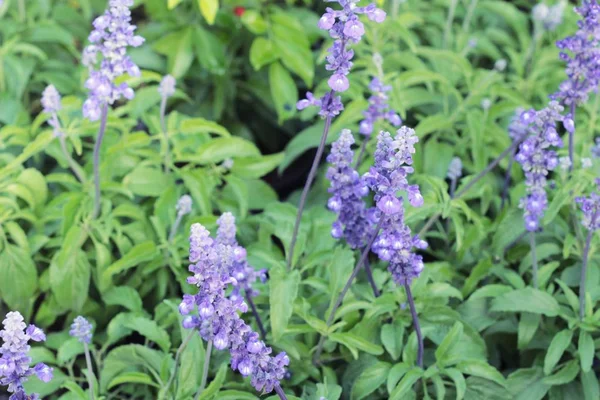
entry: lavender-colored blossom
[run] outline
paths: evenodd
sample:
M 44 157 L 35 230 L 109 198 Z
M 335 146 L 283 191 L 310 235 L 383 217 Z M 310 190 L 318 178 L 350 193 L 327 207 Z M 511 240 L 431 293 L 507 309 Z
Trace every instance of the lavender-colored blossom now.
M 532 16 L 533 20 L 541 24 L 546 31 L 555 31 L 558 26 L 562 23 L 563 16 L 566 3 L 561 1 L 552 6 L 549 6 L 543 2 L 539 3 L 532 8 Z
M 586 158 L 588 157 L 581 159 L 582 163 L 582 168 L 585 169 L 591 168 L 593 164 L 591 158 Z
M 355 141 L 351 131 L 346 129 L 341 132 L 339 139 L 333 143 L 331 152 L 326 159 L 331 165 L 328 170 L 326 176 L 330 183 L 329 191 L 332 195 L 327 204 L 329 209 L 337 214 L 337 220 L 333 223 L 331 233 L 334 238 L 338 239 L 343 237 L 353 249 L 364 247 L 372 233 L 377 213 L 375 209 L 367 209 L 363 198 L 370 192 L 364 180 L 352 166 L 354 153 L 351 148 Z
M 502 72 L 506 69 L 507 65 L 507 63 L 506 59 L 500 59 L 496 61 L 494 65 L 494 70 L 499 71 L 497 72 Z
M 94 30 L 89 35 L 90 44 L 84 50 L 82 62 L 89 70 L 89 76 L 85 85 L 89 92 L 88 98 L 83 104 L 83 115 L 91 121 L 97 121 L 101 115 L 101 110 L 104 105 L 110 105 L 122 98 L 131 99 L 135 96 L 133 90 L 124 82 L 117 84 L 117 79 L 126 73 L 134 77 L 140 76 L 140 71 L 136 64 L 126 55 L 127 46 L 138 47 L 145 41 L 142 37 L 134 34 L 136 26 L 131 24 L 131 15 L 130 8 L 133 4 L 133 0 L 110 0 L 108 9 L 104 13 L 93 21 Z M 102 59 L 99 65 L 96 58 L 100 52 Z
M 547 207 L 547 200 L 546 189 L 548 173 L 556 168 L 559 163 L 558 156 L 552 147 L 562 147 L 562 141 L 556 129 L 556 123 L 561 122 L 565 119 L 561 113 L 564 109 L 555 101 L 551 101 L 547 107 L 539 111 L 531 110 L 521 113 L 521 121 L 528 126 L 527 130 L 530 134 L 520 145 L 515 160 L 522 165 L 526 180 L 527 194 L 521 201 L 520 205 L 525 211 L 524 216 L 526 229 L 533 232 L 539 228 L 540 221 Z
M 591 231 L 597 231 L 600 227 L 600 194 L 593 191 L 589 197 L 576 197 L 576 203 L 578 203 L 583 213 L 582 224 L 585 228 Z M 600 179 L 596 179 L 595 183 L 600 190 Z
M 596 0 L 584 0 L 581 6 L 574 9 L 582 18 L 578 23 L 579 29 L 575 34 L 557 42 L 557 47 L 561 50 L 560 58 L 567 63 L 566 69 L 567 79 L 559 87 L 559 91 L 552 95 L 551 98 L 559 101 L 566 106 L 581 104 L 586 102 L 590 92 L 596 91 L 600 82 L 600 53 L 598 49 L 600 42 L 600 25 L 597 20 L 600 12 L 600 6 Z
M 369 137 L 373 131 L 375 123 L 379 120 L 387 120 L 393 127 L 398 127 L 402 124 L 402 120 L 396 111 L 390 109 L 388 102 L 388 97 L 387 92 L 391 91 L 391 86 L 385 85 L 377 78 L 373 78 L 369 86 L 369 90 L 373 93 L 369 99 L 369 106 L 367 110 L 363 112 L 365 119 L 360 122 L 360 133 Z
M 530 110 L 527 111 L 520 107 L 515 110 L 515 113 L 511 119 L 508 128 L 508 132 L 513 142 L 518 141 L 528 132 L 528 128 L 535 113 Z
M 59 137 L 63 135 L 57 113 L 62 109 L 61 96 L 57 89 L 52 85 L 48 85 L 45 89 L 42 94 L 41 102 L 44 112 L 50 114 L 50 117 L 47 122 L 53 129 L 53 133 L 54 137 Z
M 91 343 L 93 326 L 87 319 L 81 316 L 79 316 L 74 319 L 69 332 L 70 336 L 77 338 L 79 342 L 88 344 Z
M 253 284 L 259 279 L 262 283 L 266 282 L 266 269 L 257 271 L 247 262 L 246 255 L 246 251 L 243 247 L 239 245 L 236 239 L 236 234 L 237 230 L 235 222 L 235 218 L 230 212 L 225 212 L 217 221 L 218 228 L 217 233 L 216 242 L 230 246 L 234 249 L 234 258 L 229 275 L 236 280 L 232 284 L 234 288 L 230 296 L 243 296 L 242 291 L 255 298 L 260 292 L 253 288 Z
M 307 93 L 306 99 L 300 100 L 297 105 L 297 109 L 303 109 L 310 105 L 321 107 L 320 115 L 327 117 L 332 117 L 339 114 L 343 108 L 340 97 L 333 93 L 338 92 L 345 92 L 349 87 L 349 81 L 347 76 L 352 66 L 353 50 L 348 50 L 347 45 L 351 43 L 358 43 L 361 39 L 365 32 L 364 24 L 359 20 L 359 15 L 364 14 L 371 20 L 379 23 L 385 21 L 386 13 L 372 4 L 365 7 L 357 7 L 358 0 L 332 0 L 328 2 L 337 2 L 341 7 L 340 11 L 328 7 L 318 22 L 319 29 L 328 30 L 330 35 L 334 40 L 333 44 L 328 50 L 326 69 L 332 73 L 328 81 L 331 91 L 320 99 L 316 100 L 311 92 Z
M 398 197 L 397 192 L 405 192 L 411 205 L 418 207 L 424 203 L 418 185 L 410 185 L 407 179 L 409 174 L 413 172 L 412 163 L 412 155 L 415 151 L 414 145 L 418 140 L 413 129 L 403 127 L 398 130 L 395 139 L 387 132 L 379 133 L 374 165 L 365 176 L 367 184 L 375 193 L 374 198 L 380 214 L 380 232 L 373 244 L 372 249 L 383 261 L 389 261 L 388 268 L 395 282 L 399 285 L 409 284 L 415 278 L 419 276 L 424 266 L 422 257 L 413 252 L 413 248 L 422 249 L 426 248 L 428 244 L 416 235 L 412 235 L 410 229 L 404 222 L 404 214 L 403 197 Z
M 568 156 L 564 156 L 559 158 L 559 165 L 561 170 L 566 171 L 570 169 L 572 165 L 570 158 Z
M 600 137 L 596 137 L 598 138 L 595 138 L 595 143 L 593 146 L 591 150 L 592 156 L 594 158 L 600 158 Z
M 181 196 L 177 202 L 176 207 L 178 217 L 179 216 L 183 216 L 189 214 L 192 210 L 192 199 L 188 194 Z
M 287 355 L 283 352 L 273 357 L 271 348 L 266 346 L 259 338 L 258 334 L 252 331 L 251 327 L 242 320 L 238 313 L 247 311 L 248 307 L 241 296 L 227 297 L 225 291 L 230 284 L 235 285 L 237 280 L 230 275 L 235 262 L 239 262 L 246 254 L 239 252 L 238 246 L 230 244 L 235 240 L 235 232 L 230 223 L 230 217 L 221 220 L 220 232 L 216 239 L 212 239 L 208 230 L 199 224 L 192 224 L 190 238 L 190 271 L 194 274 L 186 281 L 198 287 L 198 293 L 194 295 L 185 295 L 179 309 L 184 316 L 190 314 L 195 307 L 198 311 L 197 315 L 187 316 L 182 323 L 186 329 L 197 328 L 202 338 L 213 343 L 215 348 L 222 350 L 228 349 L 231 355 L 231 365 L 233 370 L 237 370 L 244 376 L 250 376 L 252 385 L 259 391 L 271 392 L 284 376 L 289 362 Z
M 458 157 L 454 157 L 451 161 L 448 167 L 447 173 L 447 177 L 451 180 L 458 180 L 462 175 L 462 162 L 460 158 Z
M 158 90 L 162 97 L 168 98 L 174 95 L 176 90 L 176 81 L 174 77 L 170 75 L 165 75 L 162 79 L 159 86 Z
M 34 367 L 30 367 L 31 359 L 28 355 L 30 348 L 28 344 L 29 340 L 38 342 L 47 340 L 44 332 L 39 328 L 33 325 L 26 326 L 22 315 L 18 312 L 9 312 L 3 322 L 4 329 L 0 331 L 0 337 L 3 343 L 0 349 L 0 384 L 6 386 L 8 392 L 12 394 L 9 399 L 12 400 L 34 400 L 39 398 L 37 394 L 27 395 L 23 386 L 28 377 L 34 374 L 44 382 L 49 382 L 52 378 L 52 370 L 54 370 L 41 362 Z

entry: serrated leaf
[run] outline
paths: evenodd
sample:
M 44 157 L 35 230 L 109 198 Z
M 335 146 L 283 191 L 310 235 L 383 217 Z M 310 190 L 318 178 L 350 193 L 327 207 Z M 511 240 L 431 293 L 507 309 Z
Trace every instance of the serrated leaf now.
M 558 315 L 560 309 L 557 301 L 551 296 L 545 292 L 529 287 L 528 288 L 520 289 L 509 292 L 495 298 L 492 301 L 491 311 L 502 312 L 528 312 L 546 315 L 550 317 Z

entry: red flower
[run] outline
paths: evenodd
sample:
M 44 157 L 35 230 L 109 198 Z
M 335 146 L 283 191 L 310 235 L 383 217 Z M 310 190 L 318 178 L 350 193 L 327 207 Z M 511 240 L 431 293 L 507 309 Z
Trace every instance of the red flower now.
M 234 13 L 239 17 L 240 17 L 245 13 L 246 9 L 244 7 L 240 6 L 236 6 L 234 9 Z

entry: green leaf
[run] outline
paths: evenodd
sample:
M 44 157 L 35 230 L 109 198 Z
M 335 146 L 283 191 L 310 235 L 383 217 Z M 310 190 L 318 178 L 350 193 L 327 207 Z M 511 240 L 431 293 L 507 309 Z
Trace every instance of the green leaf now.
M 581 366 L 581 370 L 586 373 L 590 371 L 592 366 L 595 354 L 595 349 L 594 342 L 590 334 L 584 331 L 580 331 L 579 339 L 578 344 L 578 352 L 580 360 Z
M 188 27 L 168 35 L 157 41 L 153 46 L 156 51 L 167 56 L 168 62 L 168 72 L 177 79 L 182 78 L 187 72 L 191 66 L 194 58 L 194 54 L 192 46 L 192 27 Z
M 548 385 L 563 385 L 568 383 L 572 381 L 576 378 L 580 371 L 579 364 L 577 360 L 571 360 L 564 365 L 558 372 L 550 376 L 544 377 L 542 380 L 542 382 Z
M 0 252 L 0 298 L 8 305 L 10 309 L 24 311 L 28 309 L 31 301 L 34 300 L 34 295 L 38 285 L 38 279 L 36 267 L 30 255 L 22 248 L 8 244 Z
M 86 393 L 76 382 L 72 381 L 67 381 L 61 386 L 64 388 L 68 390 L 71 394 L 75 396 L 79 399 L 81 400 L 85 400 L 89 399 L 89 397 Z
M 119 305 L 124 307 L 132 311 L 142 311 L 142 301 L 138 291 L 128 286 L 122 286 L 118 287 L 114 287 L 107 291 L 103 296 L 103 300 L 105 304 L 110 305 Z
M 125 371 L 131 371 L 137 369 L 141 370 L 138 372 L 151 371 L 158 374 L 164 362 L 164 355 L 162 352 L 148 348 L 142 345 L 130 344 L 114 348 L 108 353 L 104 360 L 102 370 L 100 374 L 100 392 L 105 393 L 108 385 L 116 377 Z
M 138 316 L 126 319 L 124 322 L 125 327 L 134 331 L 159 345 L 164 352 L 169 352 L 171 343 L 169 336 L 165 329 L 161 327 L 154 321 L 145 317 Z
M 136 195 L 157 197 L 163 193 L 164 189 L 169 184 L 169 180 L 165 173 L 158 169 L 141 165 L 137 167 L 123 179 L 123 184 Z
M 276 169 L 280 164 L 284 157 L 284 153 L 281 152 L 264 156 L 256 156 L 240 158 L 236 159 L 231 170 L 233 174 L 243 178 L 259 178 Z
M 256 146 L 251 142 L 245 139 L 238 137 L 221 137 L 219 138 L 213 139 L 200 146 L 197 150 L 193 160 L 201 164 L 216 163 L 220 162 L 228 158 L 232 158 L 245 157 L 260 156 L 260 152 Z
M 203 16 L 209 25 L 213 25 L 219 6 L 219 0 L 197 0 L 200 9 Z
M 440 344 L 435 352 L 435 356 L 438 363 L 444 366 L 446 361 L 447 356 L 452 348 L 457 342 L 461 337 L 463 333 L 463 324 L 457 321 L 451 329 L 446 335 Z
M 358 358 L 358 354 L 357 350 L 363 351 L 369 354 L 377 355 L 381 355 L 383 352 L 383 348 L 355 334 L 347 332 L 342 333 L 333 333 L 329 335 L 329 339 L 344 345 L 351 351 L 356 359 Z
M 390 363 L 384 362 L 378 362 L 378 363 L 368 368 L 362 372 L 352 387 L 351 398 L 353 400 L 361 400 L 376 390 L 386 381 L 388 373 L 391 367 Z
M 493 367 L 483 361 L 475 360 L 468 361 L 464 361 L 459 363 L 456 367 L 459 371 L 465 374 L 487 379 L 491 381 L 495 382 L 502 386 L 506 386 L 505 380 L 502 374 Z
M 181 121 L 180 128 L 181 133 L 186 134 L 212 133 L 227 137 L 231 136 L 230 132 L 224 127 L 216 123 L 217 122 L 207 120 L 203 118 L 192 118 Z
M 383 325 L 381 329 L 381 341 L 384 347 L 388 352 L 394 360 L 398 360 L 401 356 L 403 344 L 404 328 L 400 320 L 396 319 L 394 322 L 387 324 Z
M 400 400 L 404 399 L 406 395 L 410 392 L 415 382 L 422 377 L 423 371 L 419 368 L 413 368 L 405 374 L 394 390 L 390 394 L 389 400 Z
M 178 6 L 183 0 L 167 0 L 167 7 L 170 11 L 171 10 Z
M 278 299 L 270 302 L 271 324 L 272 333 L 275 341 L 281 339 L 292 315 L 294 302 L 298 294 L 298 290 L 300 281 L 300 274 L 296 269 L 288 273 L 284 267 L 279 266 L 270 270 L 269 293 L 271 299 Z
M 274 44 L 278 52 L 281 56 L 281 60 L 287 69 L 293 72 L 303 80 L 307 87 L 311 87 L 314 76 L 314 67 L 312 53 L 310 49 L 310 44 L 302 26 L 296 19 L 283 13 L 277 13 L 272 16 L 272 36 Z
M 251 46 L 249 55 L 251 64 L 253 68 L 257 71 L 261 69 L 262 67 L 271 63 L 278 59 L 280 56 L 272 41 L 263 37 L 256 37 Z M 248 14 L 248 11 L 244 15 Z
M 226 374 L 227 368 L 228 370 L 227 364 L 223 363 L 219 369 L 215 377 L 208 386 L 201 394 L 198 398 L 198 400 L 206 400 L 210 399 L 219 392 L 225 380 Z
M 247 9 L 241 17 L 241 21 L 244 26 L 253 33 L 257 35 L 260 35 L 266 32 L 268 28 L 268 24 L 262 16 L 259 11 L 251 9 Z
M 539 326 L 541 319 L 541 314 L 523 313 L 519 321 L 518 330 L 518 349 L 525 349 L 530 342 L 533 338 Z
M 296 104 L 298 101 L 298 92 L 294 81 L 288 71 L 278 62 L 274 62 L 270 65 L 269 72 L 269 82 L 272 98 L 278 117 L 279 124 L 295 115 Z
M 456 392 L 456 400 L 462 400 L 464 397 L 466 392 L 467 386 L 465 379 L 462 373 L 458 369 L 450 368 L 445 370 L 442 372 L 452 379 L 454 383 Z
M 203 68 L 216 75 L 224 75 L 226 71 L 226 61 L 225 46 L 211 31 L 203 29 L 200 25 L 195 25 L 194 38 L 195 54 L 198 61 Z
M 188 398 L 194 395 L 197 390 L 200 383 L 204 367 L 205 351 L 201 337 L 197 333 L 193 332 L 192 337 L 184 350 L 181 354 L 181 364 L 178 370 L 178 378 L 179 382 L 178 393 L 178 398 Z
M 111 285 L 112 276 L 134 267 L 144 262 L 151 260 L 159 254 L 156 246 L 153 241 L 146 241 L 135 246 L 119 260 L 112 264 L 101 273 L 101 282 L 100 287 L 103 292 L 105 290 Z
M 562 331 L 555 335 L 546 353 L 544 361 L 544 366 L 543 370 L 546 375 L 550 374 L 555 366 L 560 360 L 563 354 L 568 347 L 571 343 L 573 332 L 567 329 Z
M 590 370 L 589 372 L 582 372 L 581 377 L 581 382 L 583 387 L 584 397 L 585 400 L 596 400 L 600 398 L 600 386 L 598 380 L 594 371 Z
M 492 300 L 491 311 L 502 312 L 528 312 L 542 314 L 551 317 L 558 315 L 560 308 L 558 302 L 551 296 L 545 292 L 529 287 L 506 293 Z
M 63 365 L 77 356 L 84 353 L 84 348 L 83 344 L 79 342 L 77 338 L 70 338 L 63 342 L 59 348 L 57 354 L 57 361 L 59 365 Z
M 128 383 L 141 384 L 156 387 L 160 387 L 149 375 L 141 372 L 124 372 L 113 379 L 108 385 L 108 389 L 110 389 L 121 384 Z

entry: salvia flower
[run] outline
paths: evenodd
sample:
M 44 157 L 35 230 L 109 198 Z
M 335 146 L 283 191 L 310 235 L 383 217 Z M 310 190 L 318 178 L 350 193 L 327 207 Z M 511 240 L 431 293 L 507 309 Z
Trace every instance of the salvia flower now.
M 162 79 L 159 86 L 158 90 L 162 97 L 166 98 L 170 97 L 174 95 L 176 90 L 176 81 L 174 77 L 170 75 L 165 75 Z
M 176 207 L 178 217 L 179 216 L 183 216 L 189 214 L 192 210 L 192 199 L 188 194 L 181 196 L 177 202 Z
M 352 166 L 354 153 L 351 147 L 355 142 L 354 138 L 350 130 L 344 129 L 341 133 L 339 139 L 333 143 L 331 152 L 326 159 L 331 164 L 327 171 L 326 176 L 330 183 L 329 191 L 332 195 L 327 204 L 328 208 L 337 214 L 337 219 L 333 224 L 331 233 L 334 238 L 338 239 L 343 237 L 353 249 L 364 247 L 372 233 L 376 210 L 367 208 L 363 199 L 370 191 L 365 181 Z
M 303 109 L 310 105 L 321 107 L 320 116 L 332 117 L 340 113 L 343 108 L 340 98 L 333 92 L 343 92 L 349 89 L 349 81 L 347 76 L 352 66 L 353 50 L 349 50 L 347 44 L 358 43 L 361 39 L 365 32 L 364 24 L 359 20 L 359 15 L 364 14 L 371 20 L 379 23 L 385 21 L 386 13 L 372 3 L 365 7 L 357 7 L 358 0 L 329 0 L 329 2 L 337 2 L 341 7 L 340 11 L 328 7 L 318 23 L 319 28 L 327 31 L 334 40 L 333 44 L 328 50 L 326 69 L 332 73 L 327 82 L 332 91 L 320 99 L 316 100 L 311 92 L 307 93 L 306 99 L 298 101 L 297 109 Z
M 596 0 L 584 0 L 580 7 L 574 9 L 582 17 L 578 24 L 579 29 L 575 34 L 557 42 L 557 47 L 561 50 L 560 58 L 567 63 L 566 69 L 567 79 L 559 87 L 559 91 L 550 97 L 568 106 L 586 103 L 590 92 L 597 90 L 600 79 L 600 53 L 598 49 L 600 42 L 600 29 L 597 16 L 600 12 L 600 6 Z
M 91 343 L 93 326 L 87 319 L 81 316 L 79 316 L 74 319 L 69 332 L 70 336 L 77 338 L 79 342 L 88 344 Z
M 594 158 L 600 158 L 600 137 L 596 137 L 598 138 L 595 138 L 595 143 L 593 146 L 591 150 L 592 156 Z
M 246 251 L 243 247 L 239 245 L 236 239 L 236 234 L 237 230 L 235 222 L 235 218 L 230 212 L 225 212 L 217 221 L 218 228 L 216 241 L 225 245 L 231 246 L 234 250 L 234 259 L 231 265 L 230 276 L 236 281 L 232 283 L 234 289 L 230 296 L 243 296 L 242 290 L 252 297 L 258 296 L 259 292 L 253 288 L 253 284 L 258 280 L 264 283 L 266 280 L 266 270 L 256 270 L 247 262 L 246 255 Z
M 387 132 L 379 133 L 374 165 L 365 176 L 367 184 L 375 193 L 374 198 L 380 214 L 380 232 L 374 242 L 372 249 L 382 261 L 389 261 L 388 269 L 397 285 L 409 284 L 415 278 L 419 276 L 424 266 L 422 257 L 413 252 L 413 248 L 422 249 L 427 248 L 427 243 L 416 235 L 412 235 L 410 229 L 404 222 L 404 214 L 403 197 L 398 197 L 397 192 L 404 192 L 412 206 L 419 207 L 424 203 L 418 185 L 409 185 L 407 178 L 413 172 L 412 163 L 412 155 L 415 151 L 414 145 L 418 140 L 413 129 L 401 127 L 394 138 Z
M 552 6 L 549 6 L 543 2 L 539 3 L 532 8 L 532 16 L 533 20 L 541 24 L 546 31 L 555 31 L 558 26 L 562 23 L 563 16 L 566 3 L 561 1 Z
M 53 128 L 53 133 L 56 138 L 62 135 L 62 132 L 59 119 L 57 113 L 62 109 L 61 96 L 57 89 L 52 85 L 48 85 L 45 89 L 42 94 L 41 102 L 44 112 L 50 114 L 50 118 L 47 123 Z
M 89 91 L 88 99 L 83 104 L 83 115 L 91 121 L 97 121 L 101 115 L 101 110 L 104 105 L 111 105 L 116 101 L 122 98 L 130 99 L 134 98 L 134 92 L 125 82 L 117 84 L 117 79 L 126 73 L 131 76 L 136 77 L 140 75 L 140 71 L 136 64 L 127 56 L 126 50 L 128 46 L 138 47 L 145 41 L 142 37 L 134 34 L 136 26 L 131 24 L 131 15 L 130 8 L 133 4 L 133 0 L 110 0 L 108 9 L 104 13 L 93 21 L 94 30 L 89 35 L 90 44 L 84 50 L 82 62 L 89 70 L 89 77 L 86 82 L 86 87 Z M 101 54 L 101 60 L 98 65 L 97 55 Z
M 592 164 L 592 159 L 586 157 L 581 159 L 582 164 L 582 168 L 587 169 L 592 167 L 593 163 Z
M 600 195 L 594 191 L 589 197 L 580 197 L 576 198 L 576 203 L 578 203 L 583 214 L 582 225 L 587 229 L 591 231 L 597 231 L 600 227 Z M 596 184 L 600 189 L 600 179 L 596 179 Z
M 28 344 L 29 340 L 37 342 L 45 341 L 46 337 L 43 331 L 39 328 L 33 325 L 26 326 L 22 315 L 18 312 L 9 312 L 3 322 L 3 328 L 0 332 L 0 337 L 3 342 L 0 348 L 0 384 L 6 386 L 9 393 L 12 393 L 9 400 L 34 400 L 40 398 L 35 394 L 27 395 L 23 386 L 28 377 L 34 374 L 44 382 L 49 382 L 52 378 L 52 373 L 53 369 L 42 363 L 30 367 L 31 359 L 28 355 L 30 348 Z
M 454 157 L 451 161 L 448 167 L 447 176 L 450 180 L 458 180 L 462 175 L 462 162 L 460 158 L 458 157 Z
M 402 124 L 402 120 L 396 111 L 390 109 L 388 102 L 389 101 L 387 93 L 392 90 L 391 86 L 383 84 L 379 78 L 373 78 L 369 86 L 369 89 L 372 94 L 368 101 L 369 101 L 369 106 L 367 110 L 363 112 L 365 119 L 361 121 L 359 126 L 361 134 L 368 136 L 370 136 L 373 131 L 375 122 L 382 120 L 387 120 L 393 127 L 398 127 Z
M 536 231 L 539 227 L 540 221 L 547 207 L 547 196 L 546 192 L 547 180 L 547 175 L 558 166 L 559 162 L 558 156 L 552 147 L 562 147 L 562 141 L 556 129 L 557 122 L 561 122 L 565 119 L 561 113 L 564 108 L 555 101 L 551 101 L 547 107 L 539 111 L 531 110 L 526 111 L 521 114 L 521 122 L 528 124 L 529 136 L 520 145 L 515 160 L 521 164 L 526 180 L 527 195 L 521 200 L 520 207 L 524 209 L 525 228 L 529 231 Z
M 230 275 L 234 263 L 246 256 L 239 252 L 236 245 L 228 244 L 232 242 L 233 230 L 226 218 L 221 221 L 220 233 L 216 239 L 212 239 L 207 229 L 199 224 L 192 224 L 190 238 L 190 271 L 194 274 L 186 281 L 198 287 L 198 293 L 194 295 L 185 295 L 179 309 L 183 315 L 188 315 L 197 307 L 197 315 L 187 316 L 182 323 L 186 329 L 197 328 L 203 340 L 212 341 L 215 348 L 221 350 L 228 349 L 231 355 L 231 365 L 233 370 L 250 377 L 252 385 L 259 391 L 271 392 L 284 376 L 289 360 L 286 354 L 282 352 L 275 356 L 271 355 L 272 351 L 242 319 L 237 312 L 246 312 L 248 307 L 241 296 L 227 297 L 225 293 L 228 286 L 236 283 L 236 279 Z
M 515 113 L 511 119 L 508 128 L 508 132 L 513 142 L 522 139 L 524 135 L 528 133 L 528 129 L 534 114 L 531 110 L 526 112 L 523 108 L 520 107 L 515 110 Z

